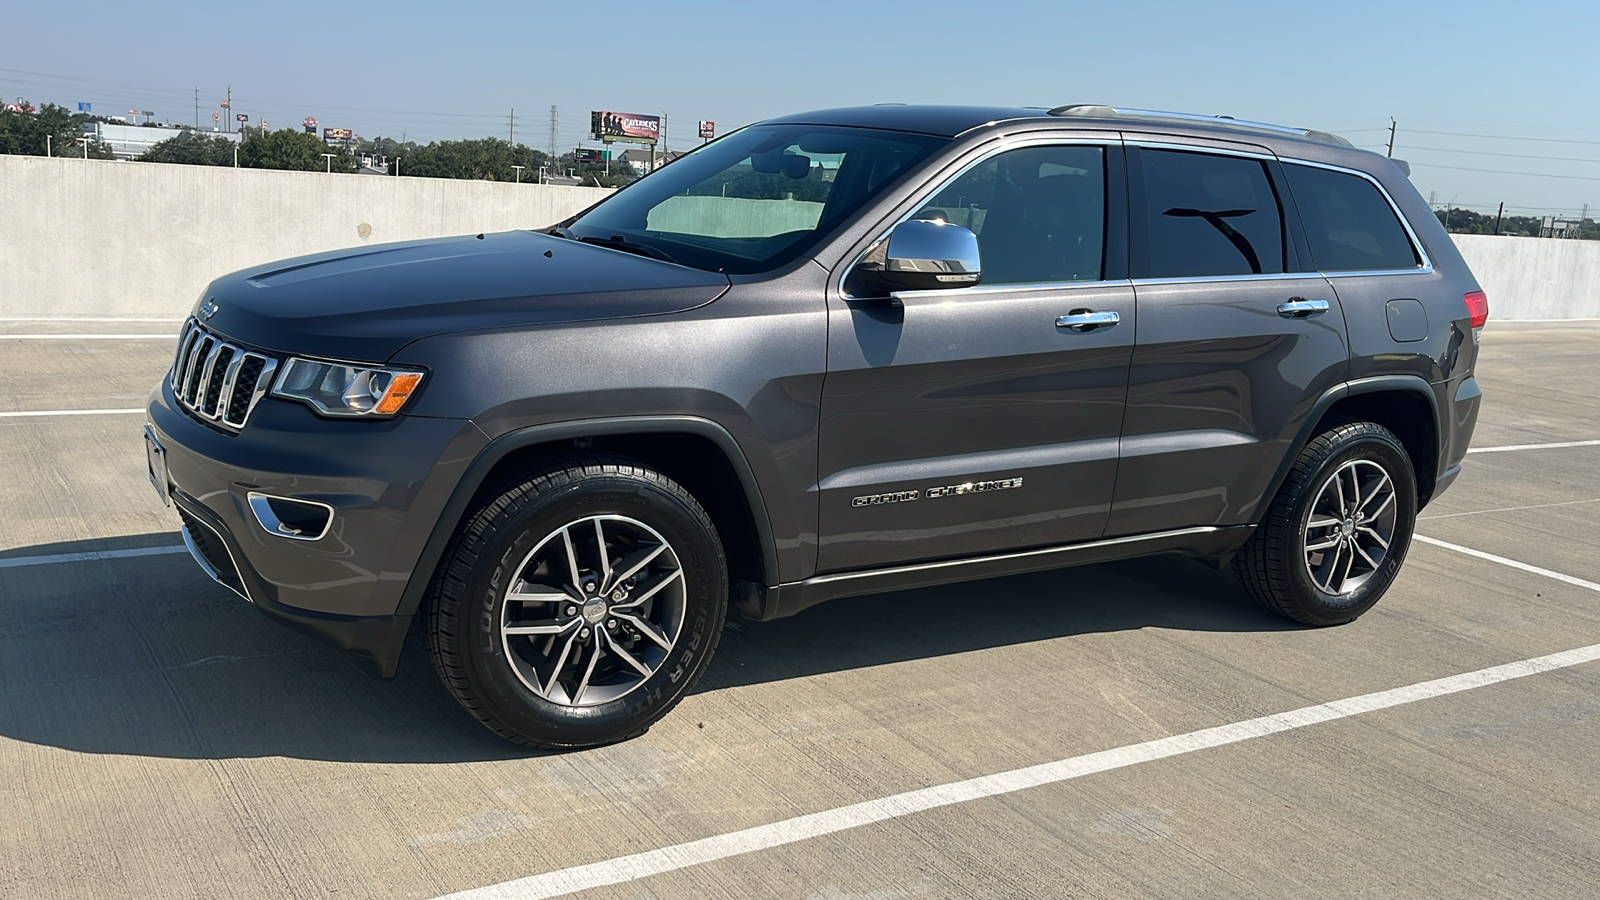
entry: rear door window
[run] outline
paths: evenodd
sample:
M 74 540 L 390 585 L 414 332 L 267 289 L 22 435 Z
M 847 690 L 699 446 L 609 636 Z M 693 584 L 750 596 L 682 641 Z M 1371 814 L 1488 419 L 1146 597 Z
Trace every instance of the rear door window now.
M 1141 150 L 1147 236 L 1148 265 L 1141 277 L 1162 278 L 1220 277 L 1285 272 L 1285 236 L 1282 212 L 1263 160 L 1190 151 Z
M 1304 225 L 1314 264 L 1319 271 L 1354 271 L 1412 269 L 1421 264 L 1413 244 L 1390 204 L 1374 184 L 1357 175 L 1307 165 L 1285 164 L 1284 169 Z

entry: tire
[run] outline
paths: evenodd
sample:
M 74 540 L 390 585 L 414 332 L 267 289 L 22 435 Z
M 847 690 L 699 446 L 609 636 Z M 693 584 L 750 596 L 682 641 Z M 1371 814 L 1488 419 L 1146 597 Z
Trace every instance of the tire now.
M 1250 595 L 1266 607 L 1305 625 L 1326 626 L 1354 621 L 1378 602 L 1398 573 L 1411 542 L 1417 509 L 1415 472 L 1404 446 L 1388 429 L 1370 422 L 1345 422 L 1316 435 L 1300 453 L 1266 515 L 1232 563 L 1235 573 Z
M 611 455 L 558 459 L 520 477 L 465 520 L 445 554 L 430 591 L 426 630 L 434 669 L 462 706 L 490 729 L 515 743 L 543 749 L 570 749 L 608 744 L 640 735 L 675 706 L 702 675 L 719 640 L 728 604 L 727 566 L 716 528 L 702 507 L 683 487 L 635 460 Z

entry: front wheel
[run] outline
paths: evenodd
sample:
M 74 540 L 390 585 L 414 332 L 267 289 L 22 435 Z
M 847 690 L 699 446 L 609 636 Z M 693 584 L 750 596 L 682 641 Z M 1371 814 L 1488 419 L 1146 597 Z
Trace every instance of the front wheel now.
M 1296 621 L 1318 627 L 1353 621 L 1377 603 L 1397 575 L 1413 535 L 1417 505 L 1414 469 L 1402 443 L 1389 430 L 1372 422 L 1350 422 L 1333 427 L 1315 437 L 1300 454 L 1263 521 L 1233 562 L 1235 572 L 1247 590 L 1260 603 Z
M 488 727 L 514 742 L 542 748 L 578 748 L 623 740 L 641 733 L 680 701 L 704 670 L 718 641 L 727 605 L 727 570 L 716 529 L 699 503 L 680 485 L 635 461 L 621 458 L 586 458 L 553 463 L 502 493 L 463 524 L 436 579 L 427 626 L 436 670 L 460 703 Z

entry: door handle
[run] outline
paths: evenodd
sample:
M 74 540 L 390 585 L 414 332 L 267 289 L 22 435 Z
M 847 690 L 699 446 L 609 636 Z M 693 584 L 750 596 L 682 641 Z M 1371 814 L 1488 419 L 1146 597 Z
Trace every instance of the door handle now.
M 1068 314 L 1058 317 L 1055 324 L 1059 328 L 1063 328 L 1079 333 L 1089 332 L 1101 328 L 1111 328 L 1120 322 L 1120 314 L 1114 311 L 1097 312 L 1088 310 L 1076 310 Z
M 1316 316 L 1326 312 L 1331 308 L 1327 300 L 1308 300 L 1296 297 L 1281 304 L 1277 307 L 1277 312 L 1281 317 L 1293 319 L 1301 319 Z

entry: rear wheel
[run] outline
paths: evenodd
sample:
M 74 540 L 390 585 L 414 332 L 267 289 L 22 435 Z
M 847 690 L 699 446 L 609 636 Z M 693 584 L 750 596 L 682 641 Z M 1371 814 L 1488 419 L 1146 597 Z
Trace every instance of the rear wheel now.
M 1376 604 L 1397 575 L 1411 541 L 1417 508 L 1415 474 L 1403 444 L 1388 430 L 1368 421 L 1339 424 L 1316 436 L 1301 453 L 1264 519 L 1232 565 L 1249 593 L 1262 604 L 1306 625 L 1334 625 L 1352 621 Z
M 727 601 L 726 565 L 715 528 L 701 506 L 681 486 L 637 462 L 620 458 L 592 458 L 555 463 L 502 493 L 463 525 L 434 584 L 428 627 L 433 660 L 442 679 L 465 708 L 497 733 L 522 744 L 545 748 L 594 746 L 636 736 L 676 705 L 703 672 L 719 637 Z

